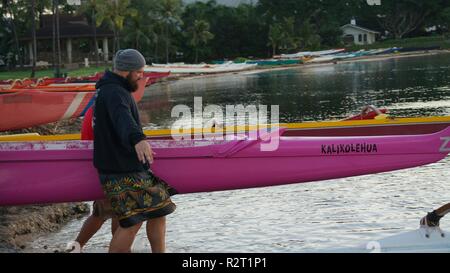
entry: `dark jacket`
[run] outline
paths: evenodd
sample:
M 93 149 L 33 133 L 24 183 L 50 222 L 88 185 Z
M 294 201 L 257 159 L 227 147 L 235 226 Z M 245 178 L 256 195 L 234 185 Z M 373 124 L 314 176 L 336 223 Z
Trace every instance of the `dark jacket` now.
M 118 173 L 137 172 L 145 170 L 143 164 L 139 161 L 134 147 L 137 143 L 146 138 L 141 128 L 137 106 L 131 94 L 132 89 L 127 80 L 119 75 L 108 71 L 96 84 L 97 94 L 94 111 L 94 165 L 100 173 Z

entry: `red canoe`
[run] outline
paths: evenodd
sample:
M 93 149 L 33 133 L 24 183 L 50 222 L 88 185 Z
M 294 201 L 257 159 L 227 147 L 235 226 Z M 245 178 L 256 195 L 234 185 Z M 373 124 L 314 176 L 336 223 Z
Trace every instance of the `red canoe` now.
M 4 80 L 0 81 L 0 91 L 14 92 L 19 89 L 34 89 L 38 88 L 59 87 L 71 87 L 93 85 L 102 77 L 104 73 L 98 73 L 93 76 L 70 78 L 72 77 L 64 78 L 47 78 L 33 79 L 11 80 Z M 165 77 L 169 76 L 170 72 L 166 73 L 146 72 L 143 77 L 149 78 L 148 85 L 157 80 Z M 65 90 L 68 91 L 76 91 L 74 90 Z M 14 91 L 11 91 L 12 88 Z
M 79 117 L 85 115 L 88 110 L 93 103 L 95 92 L 48 92 L 37 90 L 26 90 L 13 93 L 0 95 L 0 131 L 14 130 L 55 122 L 61 120 Z M 132 94 L 137 102 L 143 97 L 146 85 L 155 81 L 148 78 L 143 78 L 139 83 L 139 87 L 137 91 Z
M 0 95 L 0 131 L 12 130 L 25 128 L 40 125 L 57 121 L 82 116 L 87 109 L 90 103 L 92 103 L 95 92 L 47 92 L 35 90 L 33 91 L 24 91 L 8 94 Z

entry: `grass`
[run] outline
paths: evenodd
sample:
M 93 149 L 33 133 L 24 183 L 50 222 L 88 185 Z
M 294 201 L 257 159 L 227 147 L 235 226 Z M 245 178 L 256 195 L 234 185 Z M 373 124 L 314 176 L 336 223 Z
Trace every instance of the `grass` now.
M 106 69 L 110 69 L 110 66 L 101 66 L 97 67 L 93 66 L 95 67 L 81 68 L 77 69 L 68 71 L 63 69 L 62 72 L 66 73 L 70 77 L 87 76 L 95 74 L 97 72 L 102 72 L 106 70 Z M 0 72 L 0 80 L 16 79 L 20 79 L 29 78 L 31 74 L 31 68 L 24 69 L 26 70 L 8 71 Z M 54 77 L 54 69 L 46 69 L 44 70 L 40 70 L 36 71 L 35 78 L 50 77 Z
M 352 51 L 356 51 L 362 49 L 376 49 L 380 48 L 403 47 L 424 47 L 439 46 L 443 49 L 450 49 L 450 39 L 445 36 L 428 36 L 424 37 L 420 37 L 400 39 L 393 39 L 382 41 L 376 42 L 370 45 L 355 45 L 347 48 L 347 50 Z

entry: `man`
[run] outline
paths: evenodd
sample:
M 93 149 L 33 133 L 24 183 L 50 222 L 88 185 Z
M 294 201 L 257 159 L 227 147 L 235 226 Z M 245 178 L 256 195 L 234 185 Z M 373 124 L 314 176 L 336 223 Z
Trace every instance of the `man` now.
M 98 91 L 94 111 L 94 165 L 98 171 L 101 184 L 107 198 L 110 202 L 113 211 L 119 221 L 119 226 L 115 232 L 111 241 L 109 252 L 128 252 L 143 222 L 147 222 L 147 236 L 152 246 L 152 252 L 165 252 L 165 244 L 166 216 L 174 211 L 176 207 L 169 197 L 175 193 L 165 182 L 154 176 L 148 167 L 153 161 L 153 152 L 143 133 L 136 104 L 131 95 L 138 87 L 138 82 L 143 76 L 143 69 L 145 65 L 145 60 L 141 53 L 133 49 L 118 50 L 115 59 L 113 72 L 106 72 L 102 79 L 95 85 Z
M 108 200 L 104 199 L 105 200 L 96 200 L 93 204 L 93 212 L 85 221 L 75 241 L 78 247 L 69 245 L 65 252 L 81 252 L 83 248 L 86 244 L 104 224 L 108 219 L 112 219 L 111 224 L 111 231 L 113 236 L 119 224 L 117 217 L 114 216 L 111 206 Z M 93 140 L 94 136 L 92 120 L 93 118 L 93 107 L 90 107 L 85 114 L 82 125 L 81 132 L 81 140 Z M 137 91 L 131 94 L 137 103 L 142 98 L 147 82 L 147 78 L 142 78 L 138 83 L 139 87 Z

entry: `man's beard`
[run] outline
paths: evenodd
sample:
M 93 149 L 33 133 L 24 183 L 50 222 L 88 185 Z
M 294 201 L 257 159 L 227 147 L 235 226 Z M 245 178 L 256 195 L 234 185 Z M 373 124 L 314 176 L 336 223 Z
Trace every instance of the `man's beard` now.
M 131 77 L 131 72 L 129 75 L 128 73 L 127 80 L 128 82 L 131 87 L 132 91 L 131 89 L 131 92 L 136 92 L 139 86 L 138 85 L 138 81 L 133 81 Z

